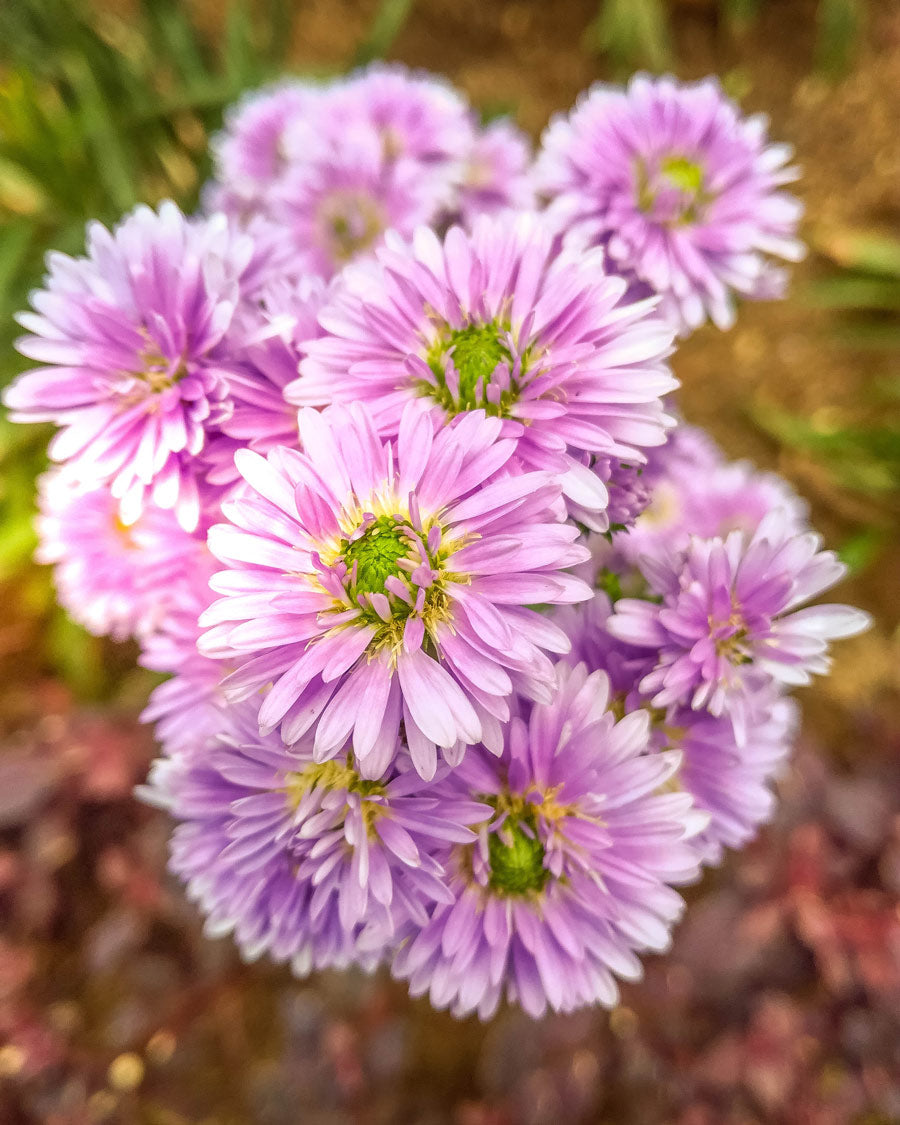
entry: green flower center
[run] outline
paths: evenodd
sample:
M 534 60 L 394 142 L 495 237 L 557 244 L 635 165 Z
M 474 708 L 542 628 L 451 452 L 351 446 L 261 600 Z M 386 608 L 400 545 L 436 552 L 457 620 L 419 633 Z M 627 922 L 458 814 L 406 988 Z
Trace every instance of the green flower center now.
M 474 395 L 477 382 L 489 378 L 499 363 L 505 360 L 509 362 L 512 358 L 508 350 L 499 337 L 500 328 L 495 322 L 485 325 L 473 325 L 451 331 L 448 344 L 452 349 L 453 363 L 460 377 L 460 399 Z
M 480 408 L 493 415 L 507 417 L 509 408 L 518 398 L 520 387 L 514 375 L 515 359 L 508 342 L 509 325 L 495 319 L 485 324 L 473 323 L 462 328 L 446 329 L 428 350 L 426 361 L 433 375 L 433 381 L 422 380 L 419 385 L 420 392 L 433 398 L 451 415 Z M 524 369 L 526 356 L 522 356 L 520 375 Z
M 744 665 L 752 662 L 752 656 L 748 650 L 749 633 L 741 617 L 736 614 L 728 622 L 718 623 L 710 619 L 710 628 L 714 635 L 719 632 L 720 636 L 714 636 L 714 642 L 717 655 L 727 660 L 733 665 Z
M 139 331 L 147 344 L 139 353 L 140 369 L 136 374 L 149 385 L 151 392 L 158 394 L 173 386 L 186 376 L 187 370 L 184 361 L 180 360 L 173 365 L 165 358 L 147 330 L 142 327 Z
M 356 540 L 343 542 L 343 558 L 349 574 L 356 564 L 355 592 L 380 593 L 385 592 L 385 581 L 392 576 L 400 576 L 401 570 L 397 563 L 410 554 L 410 544 L 402 530 L 390 516 L 382 515 L 373 521 Z
M 700 192 L 703 182 L 703 170 L 700 165 L 683 157 L 667 157 L 661 164 L 660 175 L 676 188 L 686 194 L 696 195 Z
M 379 795 L 385 791 L 382 783 L 361 778 L 353 767 L 351 755 L 346 760 L 334 759 L 321 763 L 310 763 L 303 770 L 287 774 L 285 787 L 292 807 L 296 808 L 304 796 L 315 788 L 332 790 L 340 788 L 366 796 Z
M 711 198 L 704 188 L 704 169 L 700 164 L 684 156 L 672 155 L 662 159 L 654 172 L 641 160 L 637 161 L 636 171 L 638 194 L 638 207 L 643 213 L 651 214 L 654 221 L 669 225 L 682 225 L 697 222 L 700 216 L 700 209 Z M 680 195 L 672 198 L 672 188 Z
M 544 867 L 545 850 L 536 835 L 530 835 L 516 822 L 509 817 L 499 832 L 491 833 L 488 838 L 488 849 L 490 873 L 489 887 L 499 894 L 510 896 L 542 891 L 550 876 L 550 872 Z M 530 829 L 534 832 L 535 826 L 532 816 L 527 822 Z M 509 845 L 507 839 L 513 841 Z
M 362 799 L 360 809 L 367 834 L 371 836 L 375 830 L 375 823 L 384 810 L 384 805 L 377 799 L 384 794 L 385 788 L 382 782 L 360 778 L 354 767 L 352 754 L 347 754 L 346 758 L 333 759 L 322 763 L 310 763 L 301 770 L 286 774 L 284 788 L 289 808 L 295 811 L 306 796 L 316 789 L 327 791 L 338 790 L 359 794 Z M 373 797 L 377 800 L 366 800 Z
M 382 233 L 385 226 L 380 208 L 372 198 L 364 194 L 355 192 L 337 192 L 326 200 L 320 213 L 329 250 L 336 262 L 343 264 L 372 247 Z

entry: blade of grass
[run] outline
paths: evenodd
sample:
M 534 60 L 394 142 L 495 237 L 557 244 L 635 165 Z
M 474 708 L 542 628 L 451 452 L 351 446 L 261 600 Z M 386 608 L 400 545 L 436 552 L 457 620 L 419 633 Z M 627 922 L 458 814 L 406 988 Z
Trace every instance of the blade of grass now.
M 861 32 L 865 8 L 861 0 L 819 0 L 816 19 L 817 29 L 815 52 L 815 64 L 817 69 L 834 80 L 843 76 L 850 68 L 861 37 Z
M 108 191 L 110 200 L 118 210 L 123 211 L 133 206 L 140 197 L 139 188 L 130 166 L 129 156 L 125 148 L 122 132 L 111 115 L 106 99 L 85 59 L 71 53 L 63 59 L 63 67 L 78 97 L 84 120 L 84 134 L 88 145 L 93 151 L 96 162 L 98 175 Z
M 358 47 L 354 57 L 354 66 L 362 66 L 375 59 L 385 57 L 410 16 L 415 0 L 381 0 L 366 37 Z
M 671 64 L 672 55 L 668 14 L 662 0 L 602 0 L 596 17 L 585 33 L 582 41 L 585 49 L 609 56 L 615 68 L 620 72 L 632 70 L 637 67 L 646 67 L 655 71 L 661 71 Z

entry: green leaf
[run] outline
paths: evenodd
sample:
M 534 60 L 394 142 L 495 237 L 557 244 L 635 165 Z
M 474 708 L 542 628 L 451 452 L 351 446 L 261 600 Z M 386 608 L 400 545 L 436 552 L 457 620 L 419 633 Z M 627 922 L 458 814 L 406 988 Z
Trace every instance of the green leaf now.
M 6 311 L 11 293 L 15 288 L 30 248 L 34 232 L 32 223 L 26 220 L 21 220 L 9 224 L 0 228 L 0 316 Z
M 846 565 L 852 573 L 858 573 L 870 567 L 876 560 L 885 546 L 885 539 L 883 534 L 873 529 L 869 528 L 853 536 L 844 542 L 837 552 L 838 556 Z
M 380 0 L 379 6 L 373 19 L 367 35 L 357 49 L 354 59 L 354 65 L 361 66 L 375 59 L 384 57 L 388 52 L 407 21 L 414 5 L 414 0 Z
M 832 79 L 838 79 L 849 71 L 860 40 L 865 8 L 863 0 L 819 0 L 817 12 L 817 36 L 815 48 L 815 66 Z
M 111 201 L 118 210 L 127 210 L 138 201 L 140 194 L 129 165 L 129 158 L 124 146 L 122 132 L 112 117 L 105 98 L 86 60 L 81 55 L 69 54 L 63 58 L 63 68 L 78 98 L 84 123 L 84 134 L 89 148 L 93 151 L 98 173 L 108 192 Z
M 658 72 L 671 65 L 672 54 L 668 16 L 663 0 L 602 0 L 597 16 L 584 34 L 583 44 L 586 49 L 609 56 L 618 71 L 630 71 L 637 67 L 645 67 Z
M 260 65 L 260 60 L 254 48 L 254 22 L 248 5 L 241 0 L 231 0 L 228 6 L 222 48 L 223 66 L 226 79 L 234 88 L 241 89 L 256 85 L 262 80 L 264 69 Z
M 851 273 L 845 273 L 814 282 L 808 288 L 807 293 L 810 302 L 820 308 L 833 309 L 841 308 L 867 310 L 900 311 L 900 279 L 869 277 Z
M 820 231 L 814 238 L 815 248 L 832 259 L 835 263 L 844 269 L 873 274 L 900 280 L 900 240 L 889 235 L 871 231 L 845 229 Z

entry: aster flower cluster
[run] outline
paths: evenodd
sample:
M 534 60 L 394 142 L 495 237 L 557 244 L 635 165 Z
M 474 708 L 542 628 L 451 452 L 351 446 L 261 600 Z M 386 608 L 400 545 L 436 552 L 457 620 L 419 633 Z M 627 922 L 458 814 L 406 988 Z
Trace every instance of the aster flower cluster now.
M 330 966 L 387 967 L 436 1006 L 487 1018 L 506 1000 L 534 1015 L 617 1001 L 617 980 L 638 977 L 643 953 L 665 949 L 684 902 L 676 889 L 749 839 L 773 809 L 772 782 L 787 758 L 797 718 L 789 690 L 828 670 L 829 642 L 865 628 L 866 616 L 848 607 L 812 604 L 844 571 L 808 527 L 805 507 L 781 479 L 726 460 L 709 438 L 682 422 L 672 406 L 674 339 L 709 318 L 726 327 L 737 299 L 774 295 L 781 278 L 773 259 L 799 256 L 787 149 L 767 142 L 761 118 L 743 118 L 712 81 L 691 85 L 639 77 L 625 90 L 597 88 L 547 130 L 538 157 L 510 122 L 479 123 L 460 93 L 434 77 L 379 65 L 327 85 L 288 83 L 252 95 L 228 115 L 203 213 L 187 218 L 172 204 L 138 208 L 111 231 L 91 225 L 84 258 L 51 255 L 45 287 L 34 295 L 19 350 L 37 363 L 5 393 L 16 420 L 53 422 L 52 469 L 40 482 L 39 560 L 54 565 L 60 602 L 92 632 L 138 639 L 143 666 L 166 675 L 145 708 L 162 748 L 142 795 L 175 818 L 171 865 L 206 918 L 209 935 L 231 934 L 244 956 L 287 961 L 298 974 Z

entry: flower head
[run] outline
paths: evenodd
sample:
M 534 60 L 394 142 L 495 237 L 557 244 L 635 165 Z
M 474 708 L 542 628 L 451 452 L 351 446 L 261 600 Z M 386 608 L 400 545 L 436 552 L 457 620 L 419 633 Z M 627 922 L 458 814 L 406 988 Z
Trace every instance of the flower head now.
M 710 318 L 721 328 L 731 327 L 734 317 L 734 297 L 769 298 L 777 295 L 784 279 L 772 259 L 799 260 L 804 250 L 794 235 L 801 212 L 799 201 L 781 189 L 799 175 L 788 163 L 792 152 L 787 146 L 768 144 L 763 116 L 742 117 L 713 78 L 688 84 L 638 74 L 625 90 L 598 84 L 580 99 L 571 115 L 554 119 L 544 136 L 536 168 L 537 187 L 550 199 L 548 218 L 573 246 L 603 246 L 608 269 L 663 295 L 663 311 L 684 334 Z
M 36 521 L 39 543 L 35 556 L 38 562 L 55 565 L 54 578 L 59 601 L 74 619 L 95 635 L 109 635 L 118 641 L 134 635 L 145 635 L 157 628 L 171 606 L 176 585 L 195 568 L 205 549 L 202 541 L 182 530 L 171 512 L 147 504 L 136 522 L 127 525 L 122 521 L 119 506 L 106 487 L 88 488 L 64 468 L 45 473 L 39 480 L 39 514 Z
M 590 589 L 563 569 L 584 560 L 588 552 L 576 544 L 577 529 L 554 519 L 560 484 L 547 472 L 502 475 L 516 444 L 500 436 L 501 422 L 476 411 L 435 434 L 427 413 L 411 402 L 402 417 L 396 442 L 382 442 L 363 406 L 300 413 L 301 453 L 278 447 L 265 459 L 247 450 L 235 457 L 250 488 L 249 495 L 224 505 L 229 523 L 210 530 L 212 552 L 234 568 L 215 576 L 212 586 L 225 596 L 204 615 L 203 650 L 247 662 L 226 683 L 235 698 L 272 682 L 258 713 L 264 730 L 281 724 L 284 739 L 291 744 L 315 724 L 315 751 L 322 761 L 338 753 L 348 740 L 365 776 L 379 778 L 396 753 L 401 719 L 415 767 L 426 777 L 435 773 L 437 746 L 455 762 L 467 745 L 484 740 L 497 751 L 514 681 L 534 693 L 545 692 L 550 666 L 543 650 L 565 651 L 567 642 L 561 631 L 527 606 L 584 600 Z
M 456 218 L 462 226 L 470 229 L 480 214 L 494 215 L 506 209 L 520 213 L 534 210 L 536 202 L 531 170 L 532 154 L 530 140 L 511 122 L 503 118 L 491 122 L 474 136 L 463 164 Z
M 672 340 L 671 330 L 652 316 L 651 303 L 622 305 L 622 279 L 603 277 L 581 261 L 551 258 L 551 236 L 529 218 L 478 221 L 471 236 L 453 227 L 442 243 L 430 230 L 419 229 L 410 245 L 395 239 L 379 253 L 377 265 L 346 272 L 333 302 L 321 312 L 322 338 L 310 342 L 299 380 L 285 392 L 292 401 L 309 406 L 360 400 L 368 403 L 382 434 L 395 436 L 405 404 L 411 399 L 425 400 L 438 425 L 470 411 L 482 411 L 499 420 L 504 435 L 516 439 L 516 456 L 526 469 L 549 469 L 561 475 L 564 495 L 600 529 L 606 528 L 607 488 L 592 467 L 593 458 L 616 457 L 641 464 L 647 447 L 662 443 L 669 420 L 663 413 L 660 397 L 677 386 L 664 362 Z
M 108 483 L 127 523 L 137 518 L 147 494 L 159 507 L 174 508 L 186 530 L 194 530 L 200 516 L 192 462 L 204 448 L 208 430 L 223 420 L 229 412 L 227 373 L 229 360 L 219 349 L 240 296 L 240 277 L 254 254 L 251 239 L 231 233 L 223 215 L 209 220 L 186 220 L 172 203 L 164 203 L 157 212 L 139 206 L 111 232 L 96 222 L 88 227 L 88 257 L 75 260 L 59 253 L 50 255 L 47 285 L 31 297 L 35 312 L 20 314 L 20 322 L 31 334 L 18 342 L 21 353 L 46 365 L 24 374 L 6 391 L 4 401 L 19 421 L 52 421 L 65 428 L 50 443 L 51 458 L 61 461 L 77 458 L 79 475 L 91 484 Z
M 476 1011 L 483 1019 L 492 1015 L 503 996 L 520 1003 L 531 1016 L 541 1016 L 548 1008 L 566 1012 L 587 1004 L 615 1005 L 619 993 L 613 977 L 638 978 L 642 970 L 635 952 L 663 949 L 684 904 L 670 884 L 688 881 L 697 875 L 697 861 L 686 839 L 705 823 L 692 812 L 688 794 L 657 792 L 678 766 L 679 754 L 646 754 L 649 730 L 647 715 L 633 714 L 617 723 L 607 709 L 608 683 L 604 674 L 558 667 L 553 700 L 514 717 L 506 729 L 504 753 L 500 759 L 473 750 L 450 778 L 478 794 L 494 811 L 474 844 L 455 846 L 449 862 L 453 904 L 438 902 L 427 925 L 398 951 L 393 973 L 409 981 L 412 994 L 428 993 L 433 1004 L 463 1015 Z
M 451 845 L 469 842 L 475 834 L 464 826 L 485 816 L 483 805 L 444 791 L 440 778 L 426 786 L 403 755 L 388 775 L 378 781 L 361 778 L 347 752 L 325 763 L 315 762 L 307 744 L 287 750 L 276 736 L 259 736 L 254 707 L 246 702 L 224 712 L 221 732 L 198 752 L 158 760 L 143 798 L 167 808 L 178 822 L 172 841 L 171 865 L 207 917 L 207 931 L 216 935 L 232 932 L 246 959 L 267 953 L 277 960 L 289 960 L 297 973 L 356 961 L 368 966 L 376 965 L 408 923 L 424 923 L 431 902 L 449 900 L 440 859 Z
M 323 95 L 319 86 L 292 81 L 250 92 L 226 113 L 224 129 L 212 139 L 215 180 L 207 189 L 209 210 L 222 210 L 229 214 L 245 218 L 266 211 L 269 193 L 285 172 L 290 160 L 287 139 L 293 126 L 315 116 Z
M 418 224 L 429 222 L 447 201 L 449 188 L 440 176 L 409 161 L 399 162 L 385 170 L 381 140 L 366 133 L 336 147 L 314 147 L 309 158 L 294 165 L 272 196 L 270 211 L 273 221 L 284 230 L 295 248 L 298 271 L 330 278 L 349 262 L 370 256 L 383 240 L 389 228 L 410 235 Z
M 399 64 L 376 62 L 332 86 L 326 95 L 327 128 L 336 145 L 374 137 L 378 141 L 385 166 L 407 163 L 444 169 L 443 174 L 449 183 L 464 152 L 470 147 L 474 133 L 473 114 L 465 100 L 451 84 L 431 74 L 409 70 Z
M 809 683 L 811 675 L 828 671 L 828 641 L 856 634 L 869 626 L 868 615 L 845 605 L 799 607 L 836 583 L 846 571 L 832 552 L 819 551 L 820 539 L 813 533 L 796 534 L 786 513 L 778 508 L 767 515 L 751 535 L 735 531 L 725 538 L 693 539 L 685 550 L 658 557 L 644 556 L 639 563 L 657 600 L 621 598 L 607 626 L 615 638 L 657 654 L 656 665 L 640 685 L 659 708 L 678 703 L 719 716 L 727 712 L 733 718 L 739 739 L 747 732 L 749 695 L 768 679 L 793 685 Z

